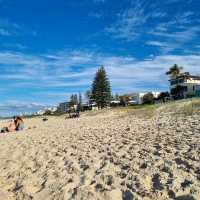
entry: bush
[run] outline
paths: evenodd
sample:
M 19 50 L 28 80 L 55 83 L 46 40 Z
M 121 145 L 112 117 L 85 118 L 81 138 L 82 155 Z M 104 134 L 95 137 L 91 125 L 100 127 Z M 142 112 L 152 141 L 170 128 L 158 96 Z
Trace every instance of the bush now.
M 161 92 L 158 97 L 157 100 L 159 101 L 166 102 L 166 100 L 170 98 L 170 96 L 169 92 Z
M 154 97 L 152 93 L 150 92 L 146 94 L 145 94 L 142 99 L 144 105 L 145 104 L 153 104 L 154 102 Z
M 43 115 L 51 115 L 53 113 L 49 110 L 46 110 Z

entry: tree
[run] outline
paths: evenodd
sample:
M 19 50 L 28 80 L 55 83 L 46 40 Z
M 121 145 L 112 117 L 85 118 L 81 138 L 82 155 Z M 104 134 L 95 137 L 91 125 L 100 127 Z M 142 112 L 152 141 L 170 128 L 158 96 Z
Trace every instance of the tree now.
M 87 90 L 85 93 L 85 99 L 89 102 L 91 98 L 92 94 L 91 95 L 91 90 Z
M 171 67 L 170 67 L 169 71 L 166 72 L 167 75 L 170 75 L 171 79 L 175 79 L 179 74 L 180 76 L 181 70 L 182 72 L 183 67 L 179 66 L 176 64 L 175 64 Z
M 111 90 L 110 83 L 106 74 L 106 72 L 103 66 L 101 66 L 96 73 L 96 75 L 93 82 L 92 87 L 91 93 L 92 91 L 91 97 L 97 104 L 99 108 L 103 108 L 104 107 L 110 102 L 111 96 Z
M 117 101 L 121 100 L 120 99 L 118 92 L 117 94 L 116 92 L 114 99 Z
M 161 92 L 158 96 L 157 100 L 164 102 L 165 102 L 167 97 L 168 99 L 170 96 L 169 92 Z
M 145 104 L 153 104 L 154 102 L 154 95 L 150 92 L 146 94 L 145 94 L 142 99 L 144 105 Z
M 42 115 L 51 115 L 53 113 L 49 110 L 45 110 L 44 114 Z
M 80 92 L 79 92 L 78 105 L 79 110 L 82 111 L 82 96 Z
M 120 101 L 120 104 L 124 106 L 127 106 L 129 101 L 131 100 L 130 96 L 125 94 L 119 97 Z
M 72 94 L 70 98 L 70 106 L 77 105 L 78 103 L 78 98 L 77 94 Z
M 77 105 L 78 103 L 78 95 L 76 94 L 74 94 L 74 105 Z
M 79 95 L 78 102 L 81 106 L 82 104 L 82 95 L 79 91 Z

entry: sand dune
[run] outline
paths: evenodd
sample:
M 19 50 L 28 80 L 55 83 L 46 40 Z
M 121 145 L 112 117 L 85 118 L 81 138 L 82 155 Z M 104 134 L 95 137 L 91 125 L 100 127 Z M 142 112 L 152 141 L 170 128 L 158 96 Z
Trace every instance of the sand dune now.
M 107 200 L 158 199 L 200 199 L 200 115 L 186 116 L 176 115 L 159 111 L 152 118 L 139 116 L 131 112 L 122 112 L 116 111 L 107 111 L 96 114 L 83 114 L 80 119 L 65 119 L 65 117 L 48 117 L 49 121 L 43 122 L 41 118 L 25 119 L 26 128 L 33 127 L 16 134 L 0 135 L 0 199 L 5 200 L 21 199 L 30 200 L 66 200 L 70 199 L 85 200 L 90 200 L 103 199 Z M 4 126 L 7 121 L 0 121 L 0 127 Z

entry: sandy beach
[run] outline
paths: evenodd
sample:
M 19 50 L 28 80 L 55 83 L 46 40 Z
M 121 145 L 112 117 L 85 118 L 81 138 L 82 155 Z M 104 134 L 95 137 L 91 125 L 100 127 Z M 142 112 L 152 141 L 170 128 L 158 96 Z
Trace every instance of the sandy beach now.
M 158 199 L 162 200 L 167 199 L 187 200 L 200 199 L 200 114 L 188 115 L 179 115 L 172 112 L 164 112 L 158 108 L 152 116 L 146 115 L 140 115 L 139 111 L 133 111 L 127 112 L 116 109 L 82 114 L 79 119 L 65 119 L 65 116 L 53 117 L 48 117 L 48 121 L 43 121 L 41 117 L 29 119 L 25 119 L 26 129 L 22 132 L 0 135 L 0 200 L 65 200 L 71 199 L 82 200 L 107 200 Z M 6 126 L 8 120 L 0 121 L 0 127 Z

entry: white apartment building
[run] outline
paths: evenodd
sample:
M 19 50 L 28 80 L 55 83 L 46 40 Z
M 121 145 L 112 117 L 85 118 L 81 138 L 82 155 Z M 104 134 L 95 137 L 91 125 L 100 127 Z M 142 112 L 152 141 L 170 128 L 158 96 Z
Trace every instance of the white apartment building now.
M 200 76 L 198 76 L 190 75 L 189 73 L 185 73 L 178 76 L 174 79 L 170 79 L 170 88 L 172 96 L 175 96 L 177 92 L 179 96 L 183 98 L 194 96 L 200 96 Z M 177 90 L 178 87 L 178 92 Z

